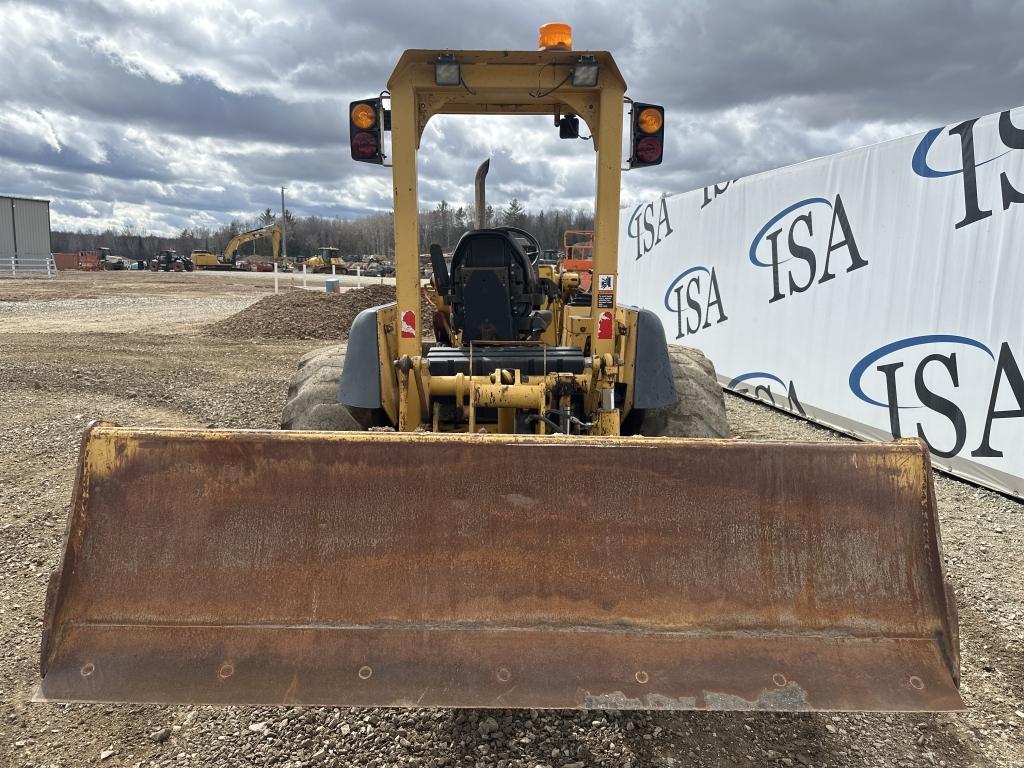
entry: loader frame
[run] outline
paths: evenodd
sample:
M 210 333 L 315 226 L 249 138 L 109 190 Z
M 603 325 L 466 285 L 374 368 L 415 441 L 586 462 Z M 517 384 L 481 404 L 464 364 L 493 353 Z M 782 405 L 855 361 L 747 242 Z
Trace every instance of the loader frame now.
M 399 431 L 415 431 L 425 425 L 440 426 L 431 410 L 432 395 L 464 394 L 471 432 L 476 426 L 474 415 L 478 402 L 499 411 L 498 423 L 488 428 L 502 432 L 512 431 L 512 412 L 524 408 L 543 412 L 556 379 L 523 381 L 517 374 L 511 382 L 491 374 L 466 380 L 425 374 L 420 297 L 417 152 L 426 123 L 435 115 L 552 115 L 556 126 L 561 115 L 576 115 L 585 122 L 592 136 L 596 162 L 594 274 L 601 276 L 603 290 L 592 292 L 590 307 L 562 306 L 552 327 L 541 337 L 541 343 L 570 345 L 588 351 L 588 368 L 575 382 L 585 389 L 591 435 L 616 435 L 632 404 L 633 355 L 636 345 L 637 311 L 617 306 L 616 291 L 625 82 L 608 51 L 459 51 L 454 54 L 461 67 L 461 86 L 437 86 L 434 65 L 444 51 L 414 50 L 404 52 L 389 80 L 393 171 L 397 301 L 394 321 L 379 323 L 380 338 L 395 335 L 393 348 L 381 349 L 382 368 L 397 360 L 393 394 L 386 376 L 382 376 L 382 408 Z M 594 87 L 576 88 L 571 82 L 572 67 L 584 56 L 595 61 L 600 74 Z M 549 428 L 540 420 L 535 430 L 543 435 Z M 597 332 L 602 312 L 606 323 Z M 618 400 L 611 394 L 620 383 Z

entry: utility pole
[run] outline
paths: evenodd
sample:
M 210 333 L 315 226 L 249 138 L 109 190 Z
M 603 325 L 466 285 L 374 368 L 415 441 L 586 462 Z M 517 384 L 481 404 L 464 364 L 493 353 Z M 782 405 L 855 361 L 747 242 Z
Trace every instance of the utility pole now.
M 282 235 L 282 250 L 281 259 L 282 263 L 287 263 L 287 239 L 285 209 L 285 187 L 281 186 L 281 205 L 282 219 L 281 223 Z

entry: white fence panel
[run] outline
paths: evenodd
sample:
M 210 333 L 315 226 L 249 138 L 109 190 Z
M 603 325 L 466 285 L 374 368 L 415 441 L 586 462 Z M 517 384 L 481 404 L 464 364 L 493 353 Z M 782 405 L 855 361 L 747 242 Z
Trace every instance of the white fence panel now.
M 620 300 L 657 311 L 672 342 L 702 348 L 715 362 L 721 381 L 730 388 L 866 438 L 922 437 L 931 449 L 935 465 L 998 490 L 1024 497 L 1024 150 L 1024 107 L 647 203 L 623 212 L 619 258 Z

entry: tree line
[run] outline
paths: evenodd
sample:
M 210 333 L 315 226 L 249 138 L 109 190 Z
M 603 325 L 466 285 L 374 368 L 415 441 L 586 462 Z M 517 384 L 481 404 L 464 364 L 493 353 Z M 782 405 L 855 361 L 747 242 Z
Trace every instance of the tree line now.
M 233 237 L 241 232 L 278 222 L 281 216 L 268 208 L 252 218 L 234 220 L 218 229 L 202 227 L 184 229 L 173 237 L 155 235 L 129 223 L 120 228 L 101 231 L 53 231 L 51 237 L 51 247 L 54 252 L 71 252 L 109 247 L 113 254 L 135 260 L 152 258 L 161 250 L 172 249 L 185 254 L 197 249 L 206 249 L 221 253 Z M 314 216 L 296 217 L 287 209 L 284 214 L 288 254 L 290 258 L 304 259 L 314 254 L 320 246 L 338 247 L 342 254 L 361 257 L 373 255 L 389 258 L 394 255 L 393 212 L 373 214 L 355 219 L 343 219 Z M 593 228 L 593 211 L 584 209 L 556 209 L 530 212 L 515 198 L 499 209 L 487 205 L 486 226 L 514 226 L 529 231 L 537 237 L 543 248 L 561 249 L 564 230 Z M 434 209 L 421 209 L 419 220 L 420 250 L 426 252 L 431 243 L 440 244 L 445 252 L 450 252 L 464 233 L 473 227 L 475 212 L 472 206 L 453 206 L 442 200 Z M 270 241 L 260 240 L 242 246 L 238 256 L 269 259 L 271 254 Z

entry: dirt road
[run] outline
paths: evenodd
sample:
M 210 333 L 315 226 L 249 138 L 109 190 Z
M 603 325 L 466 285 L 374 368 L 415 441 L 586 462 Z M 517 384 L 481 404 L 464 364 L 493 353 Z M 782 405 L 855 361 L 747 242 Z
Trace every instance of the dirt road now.
M 322 341 L 235 341 L 202 334 L 204 324 L 227 316 L 270 290 L 258 281 L 209 276 L 103 273 L 52 282 L 0 281 L 0 647 L 0 766 L 260 765 L 301 766 L 643 766 L 647 765 L 898 766 L 1024 765 L 1024 575 L 1024 504 L 943 476 L 936 481 L 947 566 L 959 601 L 966 713 L 945 715 L 568 712 L 175 707 L 29 704 L 37 668 L 45 579 L 58 562 L 81 429 L 90 418 L 137 425 L 275 428 L 295 358 Z M 846 439 L 730 395 L 728 412 L 736 435 L 744 438 L 828 440 Z

